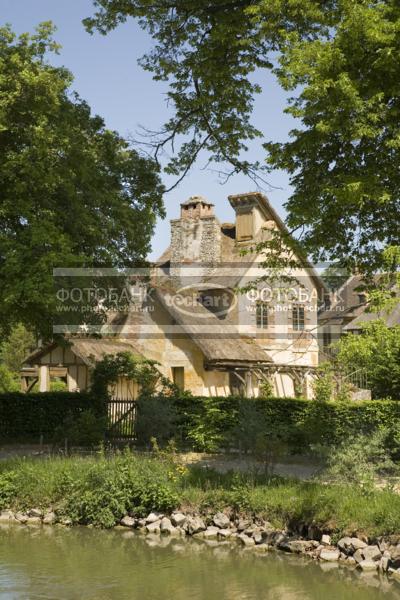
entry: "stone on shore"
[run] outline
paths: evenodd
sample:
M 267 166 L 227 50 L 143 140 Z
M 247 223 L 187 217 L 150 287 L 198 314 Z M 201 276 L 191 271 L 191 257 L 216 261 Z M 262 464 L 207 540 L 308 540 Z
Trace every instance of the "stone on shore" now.
M 120 523 L 122 526 L 131 528 L 135 527 L 136 523 L 136 519 L 127 515 L 121 519 Z
M 161 533 L 169 534 L 174 533 L 176 528 L 173 525 L 171 521 L 168 517 L 163 517 L 161 520 L 160 525 L 160 529 Z
M 41 518 L 36 516 L 28 517 L 28 518 L 26 522 L 27 525 L 40 525 L 42 524 L 42 520 Z
M 358 538 L 345 536 L 347 537 L 339 539 L 338 546 L 340 550 L 348 555 L 354 554 L 357 550 L 361 550 L 367 547 L 368 544 Z
M 155 521 L 153 521 L 147 524 L 146 525 L 146 531 L 149 533 L 160 533 L 160 525 L 161 521 L 159 520 Z
M 230 521 L 228 517 L 224 513 L 220 512 L 219 512 L 214 515 L 213 520 L 214 525 L 219 528 L 222 529 L 228 528 L 230 524 Z
M 247 519 L 239 519 L 237 526 L 237 530 L 240 532 L 245 530 L 252 525 L 251 521 Z
M 145 521 L 146 525 L 156 522 L 162 519 L 164 515 L 162 513 L 154 512 L 150 512 Z
M 24 513 L 17 512 L 15 515 L 15 519 L 22 524 L 25 524 L 28 520 L 28 515 Z
M 7 522 L 12 521 L 15 519 L 14 514 L 11 510 L 4 510 L 0 512 L 0 522 Z
M 203 531 L 207 528 L 206 527 L 203 520 L 199 517 L 195 516 L 189 516 L 186 520 L 184 527 L 187 533 L 190 535 Z
M 208 526 L 206 530 L 203 533 L 203 537 L 207 539 L 213 538 L 217 538 L 218 535 L 220 530 L 218 527 L 214 526 Z
M 43 511 L 37 508 L 33 508 L 28 511 L 28 516 L 31 517 L 35 517 L 42 518 L 43 516 Z
M 46 513 L 43 518 L 43 523 L 47 525 L 51 525 L 55 523 L 56 523 L 57 519 L 55 512 L 51 511 L 50 511 Z
M 362 569 L 364 571 L 376 571 L 378 567 L 378 563 L 372 560 L 362 560 L 358 565 L 358 567 Z
M 370 560 L 375 561 L 379 560 L 381 558 L 382 554 L 378 546 L 376 545 L 372 545 L 374 546 L 366 546 L 368 547 L 362 549 L 361 552 L 362 555 L 365 560 L 370 561 Z
M 248 536 L 243 533 L 242 533 L 238 535 L 238 539 L 245 547 L 255 546 L 255 542 L 254 538 Z
M 320 559 L 327 562 L 336 562 L 338 561 L 340 556 L 340 552 L 337 550 L 330 549 L 332 550 L 323 549 L 320 553 Z
M 331 546 L 331 536 L 324 534 L 321 538 L 321 545 L 326 546 Z
M 364 557 L 362 553 L 361 549 L 358 549 L 353 555 L 353 557 L 358 564 L 362 562 L 364 559 Z
M 186 520 L 186 516 L 182 513 L 178 512 L 172 514 L 171 519 L 172 524 L 176 527 L 182 527 Z
M 293 540 L 288 542 L 287 542 L 286 546 L 287 550 L 293 553 L 302 554 L 307 552 L 313 549 L 314 545 L 313 541 L 303 540 Z
M 231 530 L 232 529 L 220 529 L 218 532 L 219 537 L 223 538 L 227 538 L 231 537 L 233 533 Z

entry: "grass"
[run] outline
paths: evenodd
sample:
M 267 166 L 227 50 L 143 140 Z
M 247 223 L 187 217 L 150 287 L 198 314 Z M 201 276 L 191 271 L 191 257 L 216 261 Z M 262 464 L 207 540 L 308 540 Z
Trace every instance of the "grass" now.
M 14 459 L 0 463 L 0 509 L 24 510 L 35 507 L 46 509 L 52 507 L 59 515 L 78 523 L 111 528 L 125 513 L 145 514 L 151 510 L 169 511 L 180 507 L 204 512 L 227 509 L 236 513 L 257 515 L 266 518 L 276 526 L 285 526 L 292 523 L 314 524 L 324 530 L 329 530 L 336 536 L 361 532 L 372 537 L 400 533 L 400 496 L 388 490 L 366 491 L 353 485 L 330 485 L 249 474 L 226 473 L 221 475 L 213 470 L 194 466 L 184 467 L 166 455 L 150 458 L 128 453 L 110 456 L 104 456 L 34 459 Z

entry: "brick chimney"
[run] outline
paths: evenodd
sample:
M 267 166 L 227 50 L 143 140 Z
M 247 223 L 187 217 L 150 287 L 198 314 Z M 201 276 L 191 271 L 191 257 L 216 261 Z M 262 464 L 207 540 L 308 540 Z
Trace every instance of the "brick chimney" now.
M 220 260 L 221 250 L 221 229 L 220 224 L 214 213 L 214 205 L 210 203 L 202 196 L 191 196 L 187 201 L 181 204 L 181 212 L 180 219 L 171 220 L 171 263 L 176 265 L 180 263 L 190 263 L 197 262 L 213 266 Z

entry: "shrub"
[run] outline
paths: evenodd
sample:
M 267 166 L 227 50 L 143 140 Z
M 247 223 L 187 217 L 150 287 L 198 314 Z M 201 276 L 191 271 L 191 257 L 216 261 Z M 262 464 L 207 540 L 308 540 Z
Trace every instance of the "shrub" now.
M 363 435 L 359 435 L 344 442 L 336 449 L 329 456 L 327 469 L 322 476 L 325 480 L 327 476 L 333 482 L 344 484 L 348 483 L 361 486 L 363 489 L 371 491 L 374 487 L 376 478 L 388 475 L 394 475 L 399 473 L 399 468 L 393 461 L 387 446 L 387 438 L 389 434 L 388 430 L 384 428 L 380 428 L 371 435 L 367 436 Z
M 167 398 L 160 396 L 148 397 L 140 397 L 137 403 L 137 409 L 135 423 L 135 431 L 136 439 L 139 445 L 150 446 L 151 440 L 153 438 L 157 439 L 158 444 L 163 446 L 174 437 L 176 431 L 177 415 L 176 408 L 172 402 L 169 402 Z
M 10 506 L 11 503 L 17 492 L 16 478 L 16 474 L 12 471 L 5 472 L 0 474 L 0 510 Z
M 358 402 L 334 402 L 330 401 L 318 402 L 301 399 L 279 398 L 256 398 L 248 399 L 237 397 L 195 397 L 187 398 L 179 396 L 163 396 L 163 411 L 167 411 L 166 405 L 170 405 L 176 416 L 176 421 L 170 421 L 168 427 L 168 435 L 184 446 L 189 444 L 193 449 L 201 451 L 215 451 L 222 448 L 233 448 L 265 455 L 281 453 L 285 446 L 293 453 L 309 451 L 313 446 L 338 446 L 345 440 L 359 434 L 369 435 L 381 427 L 392 427 L 392 435 L 387 437 L 387 442 L 400 457 L 400 439 L 396 431 L 400 429 L 400 402 L 387 400 Z
M 71 412 L 67 416 L 62 425 L 55 429 L 54 438 L 54 443 L 61 443 L 67 438 L 69 445 L 77 446 L 94 447 L 104 440 L 105 431 L 107 426 L 107 421 L 106 417 L 97 416 L 92 409 L 88 409 L 79 414 L 74 417 Z
M 82 479 L 68 481 L 64 502 L 61 511 L 75 523 L 90 524 L 107 528 L 116 524 L 125 513 L 132 513 L 143 516 L 152 510 L 162 511 L 171 510 L 178 505 L 178 497 L 168 476 L 168 465 L 163 461 L 136 458 L 127 451 L 121 456 L 108 460 L 103 458 L 95 463 Z
M 85 411 L 91 411 L 98 417 L 104 417 L 103 407 L 93 395 L 85 393 L 56 392 L 36 393 L 26 394 L 17 392 L 0 394 L 0 440 L 17 441 L 23 440 L 25 442 L 33 441 L 38 442 L 42 435 L 45 442 L 52 442 L 56 431 L 63 427 L 67 419 L 74 423 Z

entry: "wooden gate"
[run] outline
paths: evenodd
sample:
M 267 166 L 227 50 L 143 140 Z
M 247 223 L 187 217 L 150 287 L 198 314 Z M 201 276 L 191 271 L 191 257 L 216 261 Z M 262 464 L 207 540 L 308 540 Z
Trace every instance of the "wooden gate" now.
M 123 440 L 130 441 L 135 439 L 135 433 L 134 428 L 136 416 L 136 400 L 128 399 L 110 399 L 108 402 L 108 423 L 107 438 L 114 441 Z

